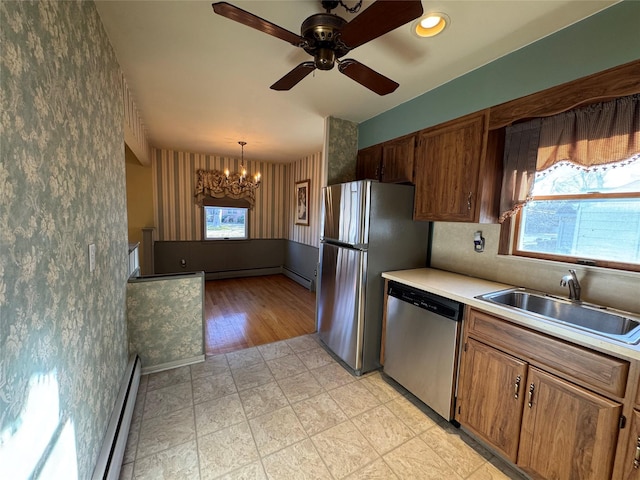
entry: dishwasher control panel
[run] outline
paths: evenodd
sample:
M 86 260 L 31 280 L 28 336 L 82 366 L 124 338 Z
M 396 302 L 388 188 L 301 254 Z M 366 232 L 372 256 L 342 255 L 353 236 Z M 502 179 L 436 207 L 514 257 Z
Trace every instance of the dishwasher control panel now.
M 459 302 L 427 292 L 405 285 L 396 282 L 390 281 L 387 290 L 388 295 L 399 299 L 411 304 L 452 320 L 459 321 L 462 319 L 463 310 L 462 306 Z

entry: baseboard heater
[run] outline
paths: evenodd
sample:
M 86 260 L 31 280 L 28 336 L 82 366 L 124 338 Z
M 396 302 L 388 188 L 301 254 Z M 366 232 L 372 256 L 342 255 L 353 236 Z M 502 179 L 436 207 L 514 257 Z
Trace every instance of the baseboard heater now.
M 92 480 L 118 480 L 125 450 L 135 404 L 141 373 L 141 361 L 138 355 L 132 355 L 126 369 L 107 429 L 100 454 L 93 473 Z
M 313 280 L 311 280 L 290 269 L 283 265 L 282 269 L 282 273 L 289 278 L 293 280 L 311 291 L 315 291 L 315 286 Z

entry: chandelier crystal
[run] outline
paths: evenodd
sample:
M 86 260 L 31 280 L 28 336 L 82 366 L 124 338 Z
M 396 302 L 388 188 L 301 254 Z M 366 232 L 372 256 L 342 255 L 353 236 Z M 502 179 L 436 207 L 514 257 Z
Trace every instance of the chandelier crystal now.
M 237 144 L 241 145 L 241 156 L 240 171 L 231 173 L 227 168 L 224 172 L 216 170 L 198 170 L 195 194 L 196 200 L 198 204 L 202 204 L 205 197 L 222 198 L 226 197 L 234 199 L 246 199 L 252 208 L 255 203 L 255 191 L 259 186 L 261 182 L 261 175 L 258 171 L 253 177 L 247 177 L 247 171 L 244 165 L 244 146 L 248 143 L 240 140 Z

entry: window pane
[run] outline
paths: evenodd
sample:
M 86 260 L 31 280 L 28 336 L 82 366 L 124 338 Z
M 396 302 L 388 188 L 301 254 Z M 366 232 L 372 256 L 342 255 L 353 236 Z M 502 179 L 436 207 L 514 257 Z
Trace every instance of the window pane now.
M 247 232 L 247 221 L 248 208 L 236 208 L 216 207 L 204 206 L 205 226 L 205 239 L 245 239 L 248 237 Z
M 522 210 L 522 220 L 518 243 L 518 248 L 523 251 L 563 255 L 587 259 L 606 260 L 627 263 L 640 263 L 640 198 L 622 199 L 556 200 L 532 201 Z
M 596 192 L 607 193 L 636 192 L 640 191 L 640 154 L 625 162 L 599 167 L 588 170 L 581 169 L 568 162 L 561 162 L 545 171 L 536 173 L 532 195 L 537 196 L 571 194 L 583 194 Z

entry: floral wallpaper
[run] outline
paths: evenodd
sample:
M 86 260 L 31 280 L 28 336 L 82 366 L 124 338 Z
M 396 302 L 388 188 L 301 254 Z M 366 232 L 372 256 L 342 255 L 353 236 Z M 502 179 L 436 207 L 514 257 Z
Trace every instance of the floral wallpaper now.
M 358 124 L 345 120 L 333 117 L 327 117 L 327 137 L 328 151 L 327 156 L 328 162 L 327 173 L 328 171 L 327 185 L 331 185 L 355 180 L 355 172 L 358 143 Z
M 204 355 L 203 319 L 204 297 L 204 272 L 184 276 L 173 276 L 150 279 L 132 279 L 127 286 L 127 306 L 129 341 L 129 351 L 138 353 L 142 361 L 143 373 L 157 367 L 174 362 L 178 362 Z
M 126 329 L 127 232 L 122 90 L 121 71 L 92 1 L 4 1 L 0 3 L 0 42 L 3 48 L 0 60 L 0 269 L 0 478 L 18 478 L 6 472 L 26 473 L 24 478 L 35 478 L 46 466 L 48 448 L 70 439 L 63 478 L 90 478 L 128 359 Z M 96 269 L 89 272 L 88 244 L 96 245 Z

